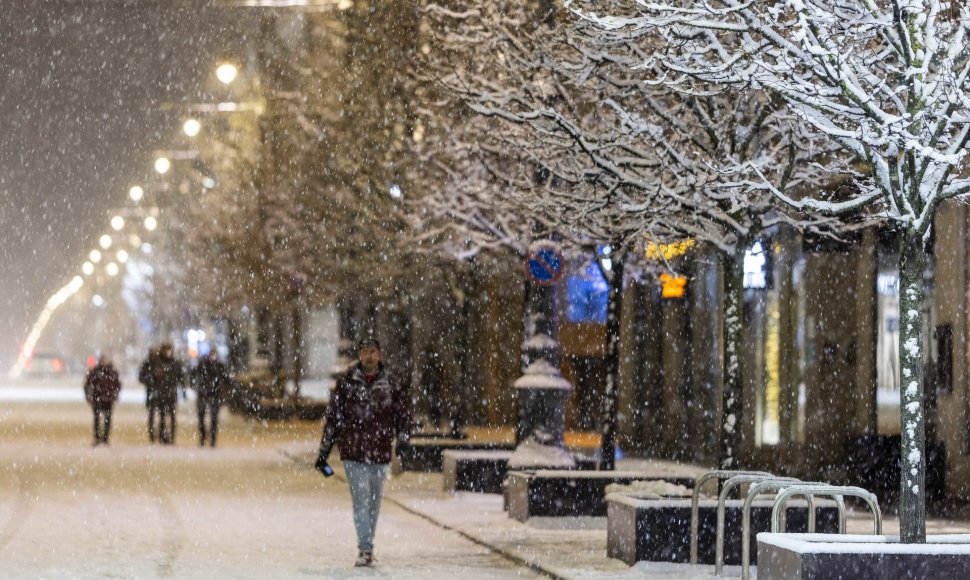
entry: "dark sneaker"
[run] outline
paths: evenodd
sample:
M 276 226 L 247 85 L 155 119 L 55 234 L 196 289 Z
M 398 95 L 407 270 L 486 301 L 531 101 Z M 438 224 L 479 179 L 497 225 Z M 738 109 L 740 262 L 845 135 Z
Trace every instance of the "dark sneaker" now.
M 373 562 L 373 553 L 369 551 L 362 551 L 358 553 L 358 557 L 355 563 L 355 567 L 370 567 Z

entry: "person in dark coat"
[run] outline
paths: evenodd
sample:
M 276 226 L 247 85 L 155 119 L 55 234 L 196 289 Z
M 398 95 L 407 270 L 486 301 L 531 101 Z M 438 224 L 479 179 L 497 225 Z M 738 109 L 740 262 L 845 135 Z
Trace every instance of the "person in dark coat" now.
M 179 387 L 185 394 L 185 375 L 179 361 L 174 358 L 172 343 L 163 343 L 157 365 L 153 375 L 156 390 L 155 395 L 159 413 L 159 441 L 163 444 L 175 444 L 176 425 L 175 412 L 178 399 Z
M 121 387 L 119 376 L 107 355 L 102 355 L 95 366 L 89 370 L 85 377 L 84 390 L 86 400 L 92 406 L 94 417 L 94 446 L 103 445 L 108 445 L 113 407 L 118 398 Z
M 385 371 L 379 342 L 374 339 L 365 339 L 358 344 L 358 363 L 350 368 L 338 381 L 330 397 L 317 464 L 325 466 L 334 444 L 338 447 L 350 487 L 359 552 L 355 566 L 370 566 L 373 561 L 373 540 L 381 503 L 382 490 L 395 439 L 400 443 L 408 441 L 410 421 L 410 401 L 407 391 L 398 380 Z
M 159 364 L 160 356 L 160 347 L 150 349 L 148 356 L 139 368 L 138 380 L 145 386 L 146 394 L 146 406 L 148 414 L 148 433 L 151 444 L 156 442 L 156 415 L 158 414 L 157 389 L 156 385 L 161 375 L 161 368 Z
M 197 408 L 199 425 L 200 445 L 204 447 L 207 441 L 211 447 L 215 447 L 218 430 L 219 412 L 223 393 L 229 388 L 230 378 L 226 366 L 218 360 L 217 352 L 213 349 L 199 363 L 194 373 L 193 384 L 197 392 Z M 209 420 L 208 431 L 206 422 L 207 414 Z

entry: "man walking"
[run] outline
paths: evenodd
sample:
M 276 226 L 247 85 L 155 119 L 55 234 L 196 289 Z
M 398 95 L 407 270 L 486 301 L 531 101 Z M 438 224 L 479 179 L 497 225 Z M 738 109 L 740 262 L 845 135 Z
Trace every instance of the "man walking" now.
M 410 421 L 410 402 L 407 392 L 395 378 L 385 372 L 380 344 L 373 337 L 361 341 L 358 346 L 358 363 L 350 368 L 338 381 L 331 395 L 317 464 L 325 464 L 335 443 L 339 449 L 350 488 L 359 552 L 355 567 L 370 566 L 373 561 L 373 540 L 380 508 L 383 484 L 392 455 L 392 446 L 396 437 L 399 444 L 407 440 Z
M 107 355 L 102 355 L 95 366 L 89 370 L 85 378 L 84 387 L 85 398 L 92 407 L 94 416 L 94 446 L 103 445 L 108 445 L 113 405 L 117 401 L 121 386 L 119 376 Z
M 161 369 L 159 365 L 160 353 L 160 347 L 154 347 L 149 350 L 148 356 L 139 368 L 138 380 L 145 386 L 146 396 L 146 405 L 148 416 L 148 433 L 151 444 L 156 442 L 156 415 L 158 414 L 157 385 L 161 375 Z
M 185 385 L 185 377 L 180 363 L 174 357 L 172 344 L 167 342 L 162 344 L 155 374 L 156 402 L 160 413 L 159 422 L 159 439 L 162 444 L 174 444 L 176 428 L 175 412 L 178 399 L 178 390 L 181 386 L 184 397 Z
M 204 447 L 208 442 L 211 447 L 215 447 L 218 430 L 219 413 L 221 402 L 222 392 L 227 389 L 230 379 L 225 365 L 218 360 L 217 352 L 213 349 L 199 363 L 195 371 L 194 380 L 194 385 L 197 392 L 197 406 L 200 440 L 200 446 Z M 207 415 L 209 425 L 207 430 Z

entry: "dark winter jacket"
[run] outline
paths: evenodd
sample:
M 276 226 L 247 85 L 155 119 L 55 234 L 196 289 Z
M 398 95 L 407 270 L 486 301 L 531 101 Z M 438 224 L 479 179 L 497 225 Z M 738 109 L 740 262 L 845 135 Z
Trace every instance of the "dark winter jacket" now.
M 89 370 L 85 378 L 84 387 L 85 397 L 88 402 L 95 406 L 110 406 L 117 401 L 121 387 L 121 383 L 117 371 L 110 363 L 104 364 L 99 362 L 96 366 Z
M 179 387 L 185 389 L 185 377 L 180 363 L 172 357 L 160 356 L 154 366 L 152 371 L 155 394 L 154 398 L 158 405 L 167 406 L 174 406 L 177 402 Z
M 194 386 L 200 399 L 215 400 L 219 400 L 224 392 L 228 390 L 230 378 L 226 366 L 218 360 L 214 360 L 207 357 L 201 360 L 195 370 L 193 380 Z
M 146 387 L 146 405 L 150 407 L 156 403 L 156 385 L 157 381 L 155 375 L 157 371 L 160 375 L 160 369 L 158 366 L 159 356 L 153 353 L 142 363 L 139 369 L 138 380 Z
M 386 464 L 391 461 L 392 447 L 395 437 L 407 438 L 410 421 L 410 401 L 405 388 L 393 377 L 387 374 L 382 368 L 372 380 L 368 380 L 359 364 L 350 369 L 338 382 L 331 394 L 326 416 L 326 422 L 321 447 L 324 457 L 328 456 L 334 444 L 339 447 L 341 459 L 366 463 Z

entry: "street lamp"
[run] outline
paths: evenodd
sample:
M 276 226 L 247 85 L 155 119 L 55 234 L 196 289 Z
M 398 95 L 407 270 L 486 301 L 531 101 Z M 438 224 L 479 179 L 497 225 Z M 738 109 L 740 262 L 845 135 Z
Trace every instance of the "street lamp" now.
M 134 202 L 138 202 L 142 199 L 144 195 L 144 191 L 142 187 L 136 185 L 131 187 L 129 191 L 129 195 L 130 199 Z
M 171 163 L 169 159 L 165 157 L 159 157 L 154 164 L 154 168 L 156 172 L 163 175 L 168 172 L 171 168 Z
M 194 137 L 198 135 L 201 129 L 201 125 L 199 121 L 195 119 L 190 118 L 184 122 L 183 127 L 183 132 L 189 137 Z
M 238 74 L 238 70 L 236 66 L 230 63 L 222 63 L 216 70 L 216 76 L 222 83 L 227 85 L 233 82 Z

